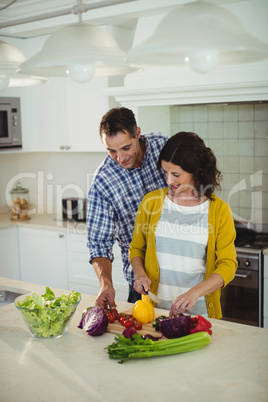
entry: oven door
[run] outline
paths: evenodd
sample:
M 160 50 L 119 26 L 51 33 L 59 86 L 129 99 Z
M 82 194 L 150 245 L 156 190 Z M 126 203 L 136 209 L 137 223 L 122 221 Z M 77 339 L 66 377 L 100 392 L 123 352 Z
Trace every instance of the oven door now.
M 260 326 L 260 317 L 259 294 L 259 274 L 257 270 L 244 269 L 238 268 L 234 279 L 223 289 L 221 295 L 221 305 L 223 317 L 223 320 L 231 321 L 244 324 L 256 326 Z

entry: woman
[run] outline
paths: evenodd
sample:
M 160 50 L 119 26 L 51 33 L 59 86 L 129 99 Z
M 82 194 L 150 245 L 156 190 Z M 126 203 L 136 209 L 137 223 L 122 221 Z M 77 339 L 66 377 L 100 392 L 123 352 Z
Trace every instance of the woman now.
M 220 319 L 222 315 L 220 301 L 220 289 L 228 284 L 234 277 L 237 266 L 236 253 L 234 243 L 236 233 L 229 205 L 213 194 L 215 190 L 220 189 L 221 172 L 217 169 L 215 156 L 196 133 L 180 132 L 170 138 L 161 150 L 156 168 L 164 170 L 168 187 L 148 193 L 143 199 L 137 212 L 132 241 L 130 245 L 130 260 L 135 276 L 134 289 L 143 295 L 149 290 L 158 296 L 161 300 L 157 307 L 170 310 L 169 317 L 175 316 L 179 313 L 186 312 Z

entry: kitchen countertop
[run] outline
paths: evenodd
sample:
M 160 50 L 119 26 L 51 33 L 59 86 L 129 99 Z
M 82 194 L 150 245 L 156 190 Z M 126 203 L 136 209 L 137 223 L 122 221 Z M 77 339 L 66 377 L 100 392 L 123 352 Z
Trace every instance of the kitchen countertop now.
M 25 227 L 30 228 L 61 231 L 70 233 L 74 233 L 85 234 L 86 232 L 86 222 L 65 221 L 67 220 L 57 219 L 56 215 L 52 214 L 37 214 L 31 215 L 29 220 L 16 221 L 10 219 L 10 213 L 0 213 L 0 229 L 7 229 L 13 227 Z
M 58 339 L 38 339 L 33 337 L 13 303 L 0 307 L 0 398 L 1 402 L 45 401 L 56 402 L 67 401 L 83 402 L 108 401 L 160 401 L 164 398 L 171 402 L 180 400 L 189 402 L 194 401 L 267 401 L 268 389 L 268 330 L 219 320 L 211 319 L 213 333 L 211 343 L 202 349 L 187 353 L 170 356 L 134 360 L 121 364 L 108 358 L 107 352 L 104 348 L 113 342 L 114 335 L 107 332 L 99 337 L 91 337 L 77 327 L 84 308 L 94 305 L 95 296 L 82 295 L 82 299 L 66 334 Z M 32 291 L 44 293 L 44 286 L 23 282 L 0 277 L 0 289 L 25 293 Z M 118 311 L 128 310 L 132 305 L 126 302 L 118 302 Z M 66 293 L 70 291 L 52 289 L 56 292 Z M 168 313 L 163 310 L 156 309 L 156 313 Z
M 37 214 L 31 215 L 31 219 L 23 221 L 11 221 L 9 213 L 0 213 L 0 229 L 7 229 L 13 227 L 22 227 L 39 229 L 48 230 L 53 230 L 61 232 L 79 234 L 86 235 L 86 222 L 81 222 L 69 221 L 63 220 L 59 218 L 52 214 Z M 268 248 L 262 251 L 264 255 L 268 255 Z M 243 248 L 237 248 L 238 251 L 243 251 Z

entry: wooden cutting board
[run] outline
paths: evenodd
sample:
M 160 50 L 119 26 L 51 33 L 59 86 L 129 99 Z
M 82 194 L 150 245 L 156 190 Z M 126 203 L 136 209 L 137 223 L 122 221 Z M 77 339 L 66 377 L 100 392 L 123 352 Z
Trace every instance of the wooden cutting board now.
M 155 331 L 155 329 L 153 326 L 154 321 L 153 321 L 146 324 L 142 324 L 142 328 L 143 329 L 136 331 L 142 335 L 151 334 L 149 335 L 157 336 L 161 336 L 161 332 L 159 331 Z M 114 334 L 122 334 L 125 328 L 118 320 L 114 320 L 116 321 L 113 323 L 109 323 L 108 326 L 107 331 Z M 131 309 L 123 312 L 121 313 L 126 314 L 132 314 L 132 309 Z

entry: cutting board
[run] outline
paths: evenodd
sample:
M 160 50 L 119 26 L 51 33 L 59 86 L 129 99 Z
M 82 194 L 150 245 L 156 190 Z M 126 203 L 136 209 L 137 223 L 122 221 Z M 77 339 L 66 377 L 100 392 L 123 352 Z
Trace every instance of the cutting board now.
M 142 335 L 151 334 L 149 335 L 157 336 L 161 336 L 161 332 L 157 331 L 155 331 L 155 329 L 153 326 L 154 321 L 153 321 L 146 324 L 142 324 L 142 328 L 143 329 L 136 331 Z M 114 334 L 122 334 L 125 328 L 118 320 L 114 320 L 116 321 L 113 323 L 109 323 L 108 326 L 107 331 Z M 132 315 L 132 309 L 121 312 L 124 314 L 128 314 Z

